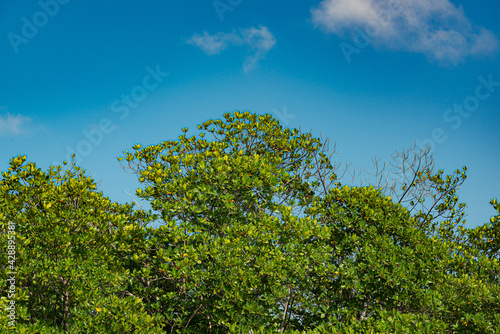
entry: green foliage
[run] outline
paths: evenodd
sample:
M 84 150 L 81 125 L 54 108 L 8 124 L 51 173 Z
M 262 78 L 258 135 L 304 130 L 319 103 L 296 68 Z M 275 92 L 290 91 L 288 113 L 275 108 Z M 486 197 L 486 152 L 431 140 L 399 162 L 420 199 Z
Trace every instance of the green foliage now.
M 150 333 L 160 329 L 161 315 L 149 316 L 145 313 L 141 298 L 126 294 L 130 279 L 129 264 L 131 255 L 142 251 L 140 245 L 136 246 L 131 240 L 143 240 L 146 234 L 141 227 L 144 217 L 140 212 L 133 212 L 131 206 L 112 203 L 96 190 L 96 183 L 74 164 L 65 171 L 60 167 L 53 167 L 47 172 L 43 172 L 33 163 L 26 162 L 26 157 L 17 157 L 11 161 L 9 171 L 3 173 L 0 183 L 0 213 L 2 220 L 0 239 L 2 246 L 7 244 L 7 222 L 15 222 L 16 259 L 16 295 L 17 331 L 31 333 L 38 330 L 44 333 L 68 331 L 75 333 L 109 333 L 128 332 L 134 329 L 139 332 Z M 1 252 L 2 273 L 0 284 L 4 288 L 6 284 L 7 253 Z M 5 309 L 6 298 L 3 293 L 0 308 Z M 2 313 L 1 324 L 7 326 L 7 318 Z
M 412 183 L 402 185 L 403 193 L 396 201 L 377 188 L 348 186 L 338 179 L 324 143 L 310 134 L 284 128 L 270 116 L 236 112 L 224 114 L 224 119 L 206 121 L 198 127 L 200 135 L 188 137 L 186 128 L 178 139 L 146 147 L 137 145 L 121 159 L 144 185 L 135 192 L 139 198 L 150 202 L 155 214 L 112 202 L 97 190 L 96 183 L 75 165 L 53 167 L 44 173 L 24 157 L 14 158 L 0 182 L 1 245 L 7 245 L 9 221 L 16 225 L 16 302 L 19 332 L 34 333 L 277 333 L 495 333 L 500 324 L 498 264 L 500 207 L 495 200 L 491 202 L 499 213 L 487 224 L 471 230 L 463 227 L 463 206 L 455 192 L 465 178 L 465 168 L 445 177 L 442 171 L 418 170 Z M 414 210 L 416 204 L 403 201 L 410 188 L 419 189 L 419 184 L 433 189 L 430 209 Z M 7 255 L 2 253 L 1 285 L 7 291 Z M 154 219 L 159 225 L 158 229 L 147 226 Z M 8 298 L 2 297 L 0 307 L 4 308 Z M 417 200 L 423 202 L 426 196 L 417 195 Z M 8 322 L 2 314 L 2 325 Z
M 472 230 L 467 231 L 468 236 L 469 240 L 472 245 L 490 258 L 500 260 L 500 203 L 497 202 L 497 199 L 494 199 L 489 202 L 498 213 L 496 216 L 492 216 L 489 223 L 479 226 Z

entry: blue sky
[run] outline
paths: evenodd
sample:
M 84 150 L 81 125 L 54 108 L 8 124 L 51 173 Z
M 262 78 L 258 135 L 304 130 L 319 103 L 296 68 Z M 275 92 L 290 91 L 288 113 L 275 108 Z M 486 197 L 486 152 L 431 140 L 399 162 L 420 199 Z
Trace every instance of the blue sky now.
M 7 0 L 0 3 L 0 168 L 5 170 L 12 155 L 25 154 L 43 168 L 64 161 L 71 150 L 79 154 L 79 161 L 101 184 L 101 190 L 114 201 L 131 202 L 127 189 L 133 193 L 138 185 L 134 176 L 123 171 L 115 158 L 137 143 L 147 145 L 178 137 L 183 127 L 189 127 L 195 133 L 196 125 L 208 119 L 220 118 L 224 112 L 238 110 L 272 114 L 286 125 L 330 137 L 341 152 L 335 159 L 358 167 L 370 167 L 373 155 L 387 162 L 394 151 L 411 147 L 417 141 L 424 144 L 430 140 L 437 166 L 449 173 L 464 165 L 468 167 L 468 178 L 459 193 L 460 200 L 468 204 L 468 228 L 486 223 L 494 212 L 488 202 L 500 193 L 499 153 L 500 97 L 500 3 L 496 1 L 409 0 L 402 3 L 384 0 L 322 0 L 264 2 L 256 0 L 178 1 L 132 1 L 108 2 L 65 0 L 17 1 Z

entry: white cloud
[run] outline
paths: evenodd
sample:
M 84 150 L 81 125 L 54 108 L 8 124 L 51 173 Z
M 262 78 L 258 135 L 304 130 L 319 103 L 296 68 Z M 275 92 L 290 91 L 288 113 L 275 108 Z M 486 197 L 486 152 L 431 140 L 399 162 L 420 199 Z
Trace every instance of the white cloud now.
M 314 22 L 318 25 L 322 25 L 328 30 L 334 32 L 338 32 L 345 28 L 347 28 L 353 24 L 361 24 L 372 21 L 376 16 L 376 10 L 373 6 L 373 0 L 358 0 L 354 1 L 350 0 L 341 0 L 339 1 L 324 1 L 320 4 L 320 8 L 312 10 Z
M 462 62 L 469 56 L 481 56 L 489 54 L 498 49 L 498 40 L 493 33 L 481 27 L 473 25 L 465 15 L 462 7 L 457 7 L 448 0 L 409 0 L 405 1 L 387 0 L 323 0 L 318 7 L 311 10 L 313 21 L 315 25 L 340 36 L 345 36 L 350 34 L 354 42 L 363 33 L 374 47 L 421 53 L 425 54 L 429 59 L 436 60 L 443 64 L 451 64 L 455 65 Z
M 218 54 L 225 49 L 231 44 L 240 44 L 241 42 L 240 38 L 237 34 L 233 33 L 218 33 L 214 35 L 211 35 L 207 32 L 205 32 L 201 35 L 195 34 L 187 43 L 197 46 L 209 55 Z
M 246 46 L 250 51 L 250 53 L 245 60 L 243 66 L 244 72 L 247 73 L 255 68 L 259 60 L 263 59 L 268 52 L 275 46 L 276 40 L 267 27 L 260 26 L 259 28 L 252 27 L 247 29 L 241 30 L 240 32 L 222 33 L 220 32 L 211 36 L 208 32 L 204 32 L 203 35 L 196 34 L 186 42 L 198 47 L 209 55 L 218 54 L 230 46 Z
M 0 136 L 17 135 L 21 134 L 25 132 L 24 128 L 26 124 L 32 120 L 27 117 L 20 115 L 12 115 L 8 112 L 5 116 L 0 115 Z

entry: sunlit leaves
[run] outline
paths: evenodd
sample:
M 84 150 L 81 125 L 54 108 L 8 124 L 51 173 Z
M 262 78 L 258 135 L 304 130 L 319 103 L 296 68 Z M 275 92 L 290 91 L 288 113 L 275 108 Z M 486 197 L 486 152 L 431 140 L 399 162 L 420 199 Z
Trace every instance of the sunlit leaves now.
M 349 186 L 339 181 L 324 142 L 298 130 L 285 128 L 270 115 L 235 112 L 225 114 L 224 118 L 206 121 L 198 126 L 199 134 L 190 136 L 186 127 L 176 139 L 149 146 L 136 144 L 119 159 L 143 183 L 136 193 L 139 198 L 150 202 L 155 214 L 112 202 L 97 191 L 96 183 L 75 165 L 54 167 L 45 173 L 21 156 L 12 159 L 0 182 L 0 218 L 2 222 L 2 240 L 6 241 L 6 221 L 16 222 L 19 246 L 19 332 L 51 329 L 55 332 L 94 333 L 221 333 L 236 332 L 271 333 L 442 333 L 451 331 L 461 333 L 494 333 L 499 324 L 499 243 L 500 206 L 495 198 L 490 203 L 498 213 L 486 224 L 471 230 L 463 226 L 464 204 L 459 202 L 458 187 L 465 179 L 465 168 L 446 176 L 443 170 L 417 169 L 412 179 L 402 184 L 402 192 L 384 196 L 383 188 Z M 416 195 L 404 202 L 404 196 L 414 190 Z M 146 226 L 155 219 L 158 228 Z
M 124 260 L 135 247 L 129 245 L 130 240 L 144 240 L 144 230 L 140 227 L 142 215 L 133 213 L 130 206 L 113 203 L 96 191 L 96 183 L 74 164 L 64 171 L 59 165 L 44 173 L 32 163 L 27 162 L 23 159 L 14 159 L 16 178 L 4 178 L 0 180 L 0 210 L 2 218 L 2 243 L 7 244 L 6 221 L 16 222 L 17 249 L 16 258 L 16 286 L 26 292 L 19 294 L 16 302 L 18 312 L 17 331 L 35 332 L 37 328 L 69 329 L 75 333 L 86 333 L 90 331 L 102 333 L 114 333 L 130 328 L 157 330 L 162 317 L 150 318 L 127 297 L 119 298 L 128 289 L 123 283 L 129 280 Z M 0 280 L 5 283 L 6 255 L 2 253 L 2 275 Z M 137 321 L 123 316 L 132 313 Z M 6 319 L 2 316 L 2 327 L 7 325 Z M 94 303 L 100 307 L 92 308 L 87 303 Z

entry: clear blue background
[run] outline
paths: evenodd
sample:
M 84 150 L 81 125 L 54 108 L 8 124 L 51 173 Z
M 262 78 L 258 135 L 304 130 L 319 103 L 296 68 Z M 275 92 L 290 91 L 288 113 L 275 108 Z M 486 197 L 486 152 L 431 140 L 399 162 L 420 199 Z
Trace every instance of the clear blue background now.
M 210 1 L 70 1 L 59 8 L 26 44 L 19 44 L 17 54 L 8 36 L 12 33 L 22 36 L 23 16 L 31 21 L 42 9 L 37 1 L 9 1 L 0 2 L 0 121 L 0 169 L 5 170 L 11 157 L 22 153 L 43 168 L 66 159 L 69 147 L 75 149 L 85 138 L 82 131 L 91 131 L 104 119 L 110 119 L 115 127 L 113 132 L 105 135 L 80 162 L 101 184 L 101 190 L 114 201 L 130 202 L 131 198 L 125 191 L 133 193 L 139 185 L 134 176 L 123 171 L 116 158 L 137 143 L 147 145 L 178 137 L 181 127 L 189 127 L 196 134 L 196 125 L 208 119 L 219 118 L 226 111 L 243 110 L 279 117 L 285 111 L 294 116 L 285 125 L 329 137 L 343 153 L 334 157 L 357 167 L 370 167 L 373 155 L 387 162 L 393 152 L 430 138 L 433 129 L 442 128 L 448 139 L 433 146 L 435 162 L 448 173 L 464 165 L 468 167 L 468 179 L 459 193 L 461 201 L 468 204 L 468 228 L 487 222 L 494 212 L 488 202 L 500 193 L 500 151 L 499 147 L 500 103 L 500 86 L 456 129 L 442 118 L 446 110 L 475 92 L 479 76 L 492 76 L 494 81 L 500 81 L 500 55 L 498 51 L 483 57 L 469 57 L 460 64 L 448 66 L 440 64 L 417 52 L 395 51 L 369 45 L 347 62 L 339 46 L 341 42 L 350 42 L 349 38 L 326 32 L 312 22 L 311 9 L 318 7 L 320 0 L 267 2 L 245 0 L 224 14 L 222 21 Z M 248 73 L 243 70 L 244 60 L 254 51 L 246 45 L 232 45 L 218 54 L 208 55 L 199 48 L 186 42 L 196 34 L 238 33 L 245 29 L 262 27 L 269 28 L 277 43 Z M 157 67 L 170 74 L 123 120 L 111 109 L 112 102 L 142 83 L 147 67 Z M 500 33 L 500 3 L 496 1 L 452 1 L 461 6 L 472 24 L 486 28 L 498 37 Z

